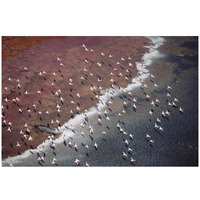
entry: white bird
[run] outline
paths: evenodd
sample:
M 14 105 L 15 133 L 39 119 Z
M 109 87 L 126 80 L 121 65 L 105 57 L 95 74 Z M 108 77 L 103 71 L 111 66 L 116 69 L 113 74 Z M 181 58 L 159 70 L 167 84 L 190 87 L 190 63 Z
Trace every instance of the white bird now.
M 5 101 L 6 102 L 10 101 L 9 100 L 6 96 Z
M 122 56 L 121 59 L 122 61 L 126 61 L 125 60 Z
M 7 91 L 8 89 L 8 87 L 3 88 Z
M 131 163 L 135 162 L 136 160 L 131 157 L 130 160 Z
M 91 166 L 86 162 L 86 166 L 89 167 Z
M 96 142 L 95 141 L 94 147 L 97 149 L 98 146 Z
M 108 56 L 111 58 L 114 56 L 110 55 Z
M 80 98 L 80 94 L 78 93 L 76 94 L 78 98 Z
M 44 112 L 49 115 L 49 112 L 48 111 Z
M 134 102 L 133 107 L 133 108 L 137 109 L 137 107 Z
M 164 131 L 164 130 L 160 125 L 159 130 Z
M 167 92 L 167 96 L 171 97 L 172 96 L 168 93 Z
M 136 98 L 133 98 L 133 102 L 137 103 L 135 102 L 137 102 Z
M 174 98 L 174 102 L 179 102 L 177 98 Z
M 148 142 L 153 143 L 154 143 L 154 140 L 151 140 Z
M 84 134 L 85 135 L 83 131 L 82 130 L 81 134 L 84 138 Z
M 110 121 L 110 119 L 107 115 L 106 119 L 109 121 Z
M 180 112 L 184 112 L 184 108 L 183 110 L 180 106 L 179 109 Z
M 154 113 L 150 110 L 149 113 L 151 115 Z
M 155 120 L 160 123 L 161 123 L 160 119 L 158 118 Z
M 128 146 L 129 142 L 126 138 L 125 143 L 126 144 L 127 144 Z
M 148 134 L 146 134 L 146 138 L 150 138 L 152 137 Z
M 157 87 L 159 86 L 155 83 L 154 86 Z
M 122 113 L 126 114 L 126 111 L 124 110 L 122 110 Z
M 104 56 L 106 55 L 102 52 L 101 55 Z
M 101 67 L 101 65 L 98 61 L 97 64 L 97 66 Z
M 18 109 L 18 111 L 22 113 L 22 109 Z
M 122 156 L 127 157 L 127 153 L 123 152 L 121 153 L 124 155 Z
M 101 133 L 106 135 L 107 133 L 105 131 L 101 131 L 103 132 Z
M 167 114 L 165 115 L 170 115 L 169 111 L 167 109 L 165 113 Z
M 160 101 L 156 98 L 155 102 L 160 103 Z
M 154 126 L 155 128 L 159 128 L 159 127 L 156 122 Z
M 132 149 L 130 148 L 128 148 L 128 152 L 132 152 Z
M 79 165 L 80 161 L 80 160 L 76 158 L 74 162 L 77 164 L 75 165 Z
M 150 97 L 147 93 L 146 98 L 150 99 Z
M 33 139 L 31 136 L 27 139 L 30 141 L 34 140 Z
M 162 116 L 165 117 L 165 113 L 166 112 L 162 111 Z
M 153 105 L 154 108 L 155 105 L 154 100 L 153 102 L 152 100 L 151 105 Z
M 57 61 L 61 61 L 62 60 L 58 57 L 57 56 Z
M 74 148 L 78 150 L 78 146 L 74 141 Z
M 55 157 L 53 157 L 52 164 L 56 164 L 56 160 L 57 161 Z
M 20 147 L 21 147 L 21 146 L 18 142 L 17 140 L 17 145 L 15 146 Z
M 133 139 L 133 135 L 131 134 L 129 134 L 129 136 L 132 140 Z
M 12 132 L 11 128 L 9 126 L 7 130 L 7 131 Z
M 27 90 L 25 91 L 25 95 L 29 94 Z
M 167 86 L 168 89 L 172 89 L 172 87 L 168 85 Z
M 153 74 L 151 74 L 151 78 L 155 78 Z
M 128 63 L 128 65 L 132 67 L 132 63 Z

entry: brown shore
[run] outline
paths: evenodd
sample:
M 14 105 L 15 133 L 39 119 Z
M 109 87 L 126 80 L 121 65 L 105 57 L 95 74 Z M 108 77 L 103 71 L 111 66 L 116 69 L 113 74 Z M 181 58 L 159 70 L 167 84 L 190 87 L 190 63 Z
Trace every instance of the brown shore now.
M 4 107 L 2 111 L 3 116 L 2 121 L 2 159 L 20 154 L 26 150 L 31 148 L 35 148 L 45 140 L 50 134 L 37 130 L 34 126 L 41 125 L 49 126 L 52 129 L 58 127 L 58 123 L 51 123 L 51 120 L 59 120 L 60 126 L 71 118 L 70 110 L 73 110 L 73 115 L 80 113 L 89 108 L 97 103 L 96 95 L 99 95 L 99 85 L 102 89 L 111 88 L 110 78 L 114 79 L 114 85 L 123 86 L 127 85 L 137 73 L 135 62 L 139 62 L 144 53 L 149 50 L 144 46 L 149 45 L 149 40 L 144 37 L 2 37 L 2 103 Z M 26 129 L 24 125 L 26 122 L 31 133 L 25 133 Z M 57 112 L 56 107 L 57 103 L 61 106 L 60 113 Z M 94 92 L 90 90 L 91 84 L 97 88 Z M 69 78 L 73 79 L 73 86 L 69 85 Z M 82 47 L 83 42 L 89 51 L 85 51 Z M 17 96 L 21 102 L 12 102 Z M 60 61 L 56 61 L 58 56 L 61 60 L 63 66 L 60 65 Z M 47 73 L 40 76 L 39 73 L 44 71 Z M 22 109 L 22 114 L 18 113 L 18 108 Z M 27 138 L 20 134 L 21 129 Z M 77 92 L 80 94 L 81 98 L 76 97 Z M 17 141 L 22 147 L 16 147 Z M 101 63 L 102 67 L 97 66 L 97 62 Z M 13 132 L 7 131 L 9 126 Z M 28 140 L 30 136 L 34 139 L 32 141 Z M 121 64 L 119 65 L 115 64 L 118 60 Z M 130 61 L 133 66 L 127 66 Z M 123 78 L 117 74 L 123 73 Z M 96 81 L 101 76 L 101 82 Z M 61 90 L 58 96 L 55 93 Z M 122 56 L 126 61 L 120 60 Z M 133 60 L 128 60 L 129 55 Z M 61 96 L 65 101 L 60 101 Z M 76 104 L 71 104 L 72 99 Z M 42 111 L 42 116 L 37 112 Z M 20 83 L 20 89 L 16 86 Z M 103 51 L 105 56 L 100 55 Z M 127 67 L 130 73 L 126 72 Z M 117 71 L 112 70 L 117 67 Z M 113 72 L 113 77 L 109 74 Z M 79 78 L 84 76 L 84 80 Z M 4 90 L 6 86 L 9 90 Z M 28 91 L 27 96 L 24 91 Z M 42 94 L 37 94 L 38 90 Z M 4 100 L 8 98 L 8 103 Z M 80 107 L 80 111 L 75 108 Z M 83 71 L 86 67 L 87 72 Z M 56 76 L 52 75 L 55 71 Z M 38 106 L 34 109 L 33 105 Z M 108 57 L 111 54 L 113 58 Z M 25 71 L 24 67 L 29 69 Z M 30 109 L 31 113 L 26 111 Z M 49 115 L 44 113 L 48 111 Z M 11 122 L 12 126 L 7 124 Z M 126 75 L 128 80 L 124 78 Z M 50 85 L 54 82 L 54 86 Z M 94 74 L 91 77 L 90 73 Z M 92 48 L 94 52 L 90 51 Z M 12 79 L 10 82 L 9 77 Z

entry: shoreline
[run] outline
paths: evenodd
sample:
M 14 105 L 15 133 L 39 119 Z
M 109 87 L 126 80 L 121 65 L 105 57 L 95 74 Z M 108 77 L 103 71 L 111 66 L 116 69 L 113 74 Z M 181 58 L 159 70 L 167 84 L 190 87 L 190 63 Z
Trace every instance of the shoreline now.
M 149 75 L 149 70 L 142 67 L 144 65 L 151 65 L 153 59 L 154 59 L 160 56 L 159 52 L 157 50 L 158 47 L 162 45 L 164 41 L 161 37 L 156 37 L 159 39 L 155 41 L 153 38 L 149 38 L 153 41 L 152 42 L 149 48 L 152 51 L 145 53 L 142 57 L 142 64 L 137 62 L 136 63 L 138 74 L 135 78 L 132 78 L 132 82 L 130 83 L 125 87 L 120 89 L 121 90 L 114 88 L 106 89 L 106 91 L 110 91 L 111 95 L 110 96 L 102 95 L 99 100 L 98 107 L 92 107 L 89 109 L 87 114 L 90 119 L 92 117 L 91 116 L 95 115 L 99 112 L 104 108 L 106 107 L 106 104 L 110 98 L 118 95 L 122 94 L 124 90 L 129 91 L 134 91 L 134 89 L 136 89 L 141 86 L 141 84 L 140 80 L 148 78 L 150 74 Z M 74 119 L 70 119 L 67 123 L 60 127 L 58 131 L 63 132 L 54 141 L 57 144 L 62 143 L 62 141 L 63 137 L 67 136 L 67 138 L 72 137 L 75 135 L 70 131 L 68 130 L 64 127 L 69 127 L 69 125 L 73 125 L 75 127 L 82 121 L 83 121 L 84 116 L 83 112 L 82 114 L 76 115 Z M 21 157 L 27 158 L 30 154 L 31 156 L 30 151 L 35 152 L 41 147 L 41 143 L 40 145 L 38 145 L 37 149 L 31 150 L 33 149 L 30 149 L 26 151 L 20 156 L 11 157 L 4 160 L 4 162 L 8 162 L 12 160 L 12 159 L 23 158 Z M 50 145 L 47 139 L 46 141 L 46 145 Z M 105 105 L 102 108 L 101 105 Z M 72 122 L 75 121 L 74 123 Z
M 23 124 L 27 122 L 23 118 L 20 122 L 20 114 L 18 114 L 18 123 L 19 125 L 15 128 L 13 133 L 6 133 L 7 126 L 3 126 L 2 130 L 3 134 L 2 140 L 3 146 L 2 153 L 2 160 L 9 156 L 13 156 L 19 154 L 21 155 L 25 150 L 37 148 L 37 146 L 48 138 L 49 134 L 31 128 L 38 124 L 45 125 L 49 123 L 52 130 L 56 128 L 55 124 L 50 124 L 50 118 L 56 116 L 57 116 L 57 112 L 53 111 L 53 105 L 54 101 L 60 104 L 60 102 L 53 100 L 52 97 L 48 100 L 46 97 L 51 96 L 50 91 L 44 91 L 46 94 L 45 100 L 41 100 L 42 104 L 41 105 L 37 103 L 37 107 L 36 112 L 40 111 L 45 112 L 43 102 L 47 102 L 49 104 L 48 108 L 49 112 L 51 111 L 49 116 L 45 115 L 42 119 L 44 121 L 40 121 L 39 115 L 35 115 L 31 114 L 31 119 L 30 124 L 31 134 L 26 136 L 31 136 L 33 139 L 32 143 L 25 139 L 19 134 L 20 130 L 24 130 Z M 83 110 L 90 107 L 98 102 L 93 93 L 89 89 L 87 85 L 81 85 L 87 88 L 82 91 L 80 86 L 78 89 L 77 84 L 73 86 L 73 96 L 75 95 L 74 93 L 79 92 L 81 95 L 81 110 Z M 14 118 L 14 111 L 9 115 L 6 113 L 16 109 L 16 106 L 12 105 L 10 100 L 9 109 L 10 110 L 6 110 L 5 113 L 7 120 L 12 122 L 14 125 L 17 118 Z M 139 52 L 133 57 L 132 63 L 133 61 L 133 67 L 129 69 L 133 73 L 129 75 L 134 77 L 136 73 L 135 62 L 136 57 L 142 57 Z M 10 58 L 6 60 L 3 60 L 3 73 L 5 69 L 5 65 L 11 66 L 15 59 L 16 58 Z M 24 111 L 27 109 L 26 104 L 31 106 L 29 97 L 26 96 L 24 100 L 24 105 L 19 104 Z M 109 87 L 108 86 L 106 79 L 107 70 L 104 66 L 105 69 L 102 69 L 103 74 L 100 73 L 103 81 L 105 82 L 105 87 Z M 116 77 L 117 79 L 117 84 L 121 86 L 125 86 L 129 82 L 131 81 L 129 76 L 129 80 L 123 81 Z M 61 114 L 61 118 L 58 118 L 61 124 L 64 124 L 64 119 L 70 119 L 70 114 L 66 113 L 67 117 Z M 64 101 L 65 107 L 63 110 L 69 112 L 70 108 L 74 109 L 75 107 L 67 103 L 67 106 Z M 82 71 L 85 66 L 87 66 L 83 61 L 78 61 L 80 66 L 82 65 L 81 69 L 77 69 Z M 15 147 L 15 141 L 19 141 L 22 147 L 19 149 Z M 93 64 L 87 67 L 95 74 L 96 73 Z M 139 41 L 139 39 L 144 40 L 144 44 L 148 40 L 143 37 L 137 37 L 134 39 Z M 29 50 L 25 50 L 20 56 L 22 57 L 26 56 Z M 36 52 L 39 51 L 40 44 L 34 47 Z M 15 89 L 13 94 L 8 98 L 12 99 L 14 94 L 16 94 L 18 89 Z M 96 44 L 94 39 L 92 39 L 91 44 L 91 48 Z M 83 37 L 86 43 L 91 43 L 87 37 Z M 66 73 L 63 73 L 63 69 L 61 70 L 66 80 L 65 74 L 70 72 L 66 67 Z M 85 51 L 83 54 L 81 46 L 80 49 L 83 55 L 81 60 L 85 58 Z M 96 60 L 93 55 L 90 57 L 86 56 L 91 60 Z M 4 77 L 2 87 L 8 86 L 5 83 L 5 79 Z M 76 75 L 74 81 L 80 82 L 80 80 Z M 69 97 L 65 94 L 63 98 L 69 101 Z M 124 75 L 125 75 L 122 68 L 121 70 L 118 66 L 119 71 Z M 45 39 L 43 46 L 48 45 L 47 41 Z M 140 50 L 141 48 L 143 52 L 146 47 L 140 46 Z M 47 74 L 46 78 L 49 83 L 48 79 L 52 78 Z M 46 87 L 46 83 L 44 82 L 45 85 L 42 84 L 41 87 L 44 88 Z M 31 75 L 32 76 L 28 69 L 28 79 Z M 52 92 L 56 93 L 54 92 L 60 87 L 56 87 Z M 29 119 L 28 114 L 25 114 L 25 118 Z M 59 81 L 63 84 L 62 78 L 59 78 Z M 27 80 L 25 80 L 26 88 L 28 85 Z M 78 43 L 78 44 L 82 44 L 82 38 Z M 88 98 L 92 95 L 93 101 Z M 24 67 L 21 63 L 19 69 Z M 3 99 L 5 98 L 7 94 L 3 94 Z M 34 99 L 39 99 L 35 94 Z M 98 85 L 98 81 L 94 81 L 95 84 Z M 111 63 L 116 62 L 115 58 Z M 113 44 L 108 39 L 108 43 Z M 109 63 L 107 57 L 105 61 Z M 72 52 L 70 55 L 75 51 L 72 48 Z M 70 88 L 71 87 L 67 87 L 69 92 Z M 133 50 L 129 47 L 126 51 L 129 49 Z M 8 71 L 11 70 L 9 66 Z M 23 74 L 27 73 L 27 72 L 22 72 Z M 87 94 L 85 97 L 83 93 Z M 100 93 L 100 89 L 97 93 Z M 51 39 L 53 40 L 58 41 L 55 39 Z M 61 45 L 65 46 L 64 44 L 60 44 Z M 71 44 L 70 48 L 73 46 Z M 98 50 L 100 55 L 100 50 Z M 76 55 L 74 53 L 74 58 Z M 97 61 L 99 58 L 97 56 Z M 16 75 L 19 73 L 17 71 Z M 33 114 L 32 107 L 31 109 Z M 29 95 L 33 96 L 32 94 Z M 63 60 L 64 63 L 64 57 Z M 55 66 L 55 60 L 54 62 Z M 70 76 L 67 77 L 70 78 Z M 56 79 L 57 82 L 57 76 Z M 38 78 L 35 79 L 38 80 Z

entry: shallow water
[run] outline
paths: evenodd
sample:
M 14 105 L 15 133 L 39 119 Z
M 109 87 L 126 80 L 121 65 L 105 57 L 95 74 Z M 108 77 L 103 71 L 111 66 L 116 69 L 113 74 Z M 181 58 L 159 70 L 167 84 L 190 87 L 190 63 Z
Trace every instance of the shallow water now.
M 49 147 L 49 145 L 45 145 L 45 155 L 39 154 L 45 156 L 45 162 L 37 162 L 37 151 L 27 151 L 26 156 L 18 157 L 13 162 L 13 158 L 7 159 L 2 164 L 7 165 L 12 162 L 14 166 L 51 166 L 52 157 L 56 157 L 58 166 L 75 166 L 74 160 L 78 157 L 81 166 L 85 166 L 86 161 L 92 166 L 133 166 L 130 162 L 130 156 L 135 159 L 134 166 L 197 166 L 198 164 L 198 117 L 197 113 L 198 101 L 198 79 L 197 75 L 198 69 L 197 56 L 192 56 L 188 55 L 184 56 L 173 55 L 169 52 L 160 55 L 155 46 L 153 54 L 149 58 L 147 53 L 144 57 L 145 65 L 149 65 L 148 70 L 156 77 L 155 80 L 148 78 L 148 72 L 146 70 L 145 81 L 149 88 L 145 89 L 140 85 L 136 85 L 140 87 L 135 88 L 134 84 L 126 88 L 132 93 L 132 97 L 126 93 L 123 93 L 116 90 L 112 100 L 113 104 L 103 107 L 101 111 L 102 123 L 98 125 L 98 112 L 93 108 L 84 129 L 79 126 L 75 126 L 75 133 L 65 128 L 63 135 L 55 141 L 56 145 L 56 150 Z M 173 89 L 170 91 L 171 95 L 179 99 L 178 105 L 184 108 L 184 114 L 180 113 L 177 108 L 173 108 L 168 106 L 166 101 L 171 99 L 166 97 L 166 84 L 171 85 Z M 150 95 L 152 99 L 158 98 L 160 101 L 159 107 L 152 107 L 150 103 L 146 100 L 144 92 Z M 158 116 L 161 120 L 161 124 L 165 132 L 157 132 L 154 128 L 154 124 Z M 122 152 L 127 152 L 127 148 L 124 141 L 129 140 L 129 146 L 133 151 L 129 153 L 127 158 L 122 158 Z M 172 112 L 167 120 L 161 117 L 161 111 L 168 109 Z M 132 103 L 130 99 L 137 97 L 137 111 L 133 110 Z M 121 134 L 117 127 L 117 122 L 128 133 L 127 135 Z M 154 142 L 151 146 L 145 137 L 147 133 L 151 136 Z M 76 123 L 81 124 L 83 115 L 76 117 Z M 89 134 L 89 125 L 94 126 L 94 134 Z M 105 119 L 104 112 L 106 109 L 111 122 Z M 155 81 L 159 86 L 154 92 L 153 81 Z M 126 114 L 121 116 L 117 114 L 123 110 L 126 110 Z M 74 141 L 79 146 L 76 152 L 73 146 Z M 67 143 L 69 136 L 72 143 L 71 148 Z M 127 101 L 127 108 L 123 108 L 123 101 Z M 128 137 L 129 132 L 134 135 L 133 140 Z M 93 146 L 95 142 L 99 145 L 97 151 Z M 152 116 L 148 115 L 151 108 L 154 111 Z M 83 138 L 80 134 L 81 130 L 86 134 Z M 106 97 L 101 99 L 103 102 L 107 101 Z M 86 149 L 85 144 L 88 144 L 90 148 Z M 106 135 L 102 134 L 102 131 L 106 131 Z M 185 59 L 190 63 L 185 64 Z M 67 144 L 63 143 L 64 137 Z M 195 52 L 197 48 L 193 48 Z M 70 121 L 68 125 L 74 121 Z M 192 45 L 189 45 L 190 50 Z

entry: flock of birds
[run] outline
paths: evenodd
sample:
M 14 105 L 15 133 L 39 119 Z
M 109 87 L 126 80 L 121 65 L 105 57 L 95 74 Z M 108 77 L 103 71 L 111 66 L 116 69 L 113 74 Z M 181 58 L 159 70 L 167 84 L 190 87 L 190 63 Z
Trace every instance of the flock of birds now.
M 110 107 L 113 103 L 114 98 L 120 98 L 123 100 L 122 109 L 117 115 L 119 117 L 126 114 L 128 105 L 130 103 L 132 104 L 133 112 L 138 110 L 138 99 L 134 96 L 132 92 L 122 87 L 118 87 L 115 78 L 117 77 L 120 79 L 129 80 L 131 77 L 133 65 L 131 62 L 132 58 L 131 57 L 125 58 L 121 57 L 120 60 L 116 61 L 116 67 L 114 67 L 110 64 L 112 71 L 108 74 L 110 77 L 110 89 L 105 91 L 104 95 L 109 98 L 107 102 L 103 102 L 99 100 L 100 95 L 99 92 L 105 88 L 100 84 L 104 82 L 101 77 L 97 75 L 97 85 L 91 83 L 89 88 L 99 102 L 97 104 L 100 108 L 106 104 L 106 109 L 103 111 L 97 108 L 98 112 L 97 124 L 102 125 L 104 120 L 112 124 L 112 117 L 109 117 L 109 112 L 113 112 Z M 88 112 L 87 108 L 83 111 L 80 106 L 81 94 L 77 92 L 76 95 L 77 99 L 73 98 L 70 102 L 70 104 L 75 106 L 75 108 L 69 111 L 71 118 L 75 118 L 77 113 L 84 112 L 84 118 L 79 127 L 82 130 L 77 132 L 76 129 L 72 124 L 65 128 L 83 137 L 91 137 L 92 145 L 86 143 L 81 146 L 87 150 L 91 149 L 93 147 L 97 151 L 99 147 L 98 141 L 94 141 L 93 135 L 95 134 L 94 126 L 89 123 Z M 123 136 L 123 142 L 127 150 L 122 151 L 121 157 L 133 164 L 137 161 L 132 155 L 132 151 L 135 151 L 129 146 L 134 139 L 134 134 L 126 131 L 120 123 L 116 123 L 116 127 Z M 56 152 L 56 143 L 54 142 L 55 138 L 54 134 L 48 135 L 48 140 L 45 141 L 37 148 L 37 156 L 38 164 L 42 165 L 45 161 L 46 154 L 45 151 L 45 145 L 47 145 L 47 141 L 49 146 L 53 149 L 53 153 L 51 163 L 53 165 L 57 165 Z M 27 110 L 23 110 L 19 105 L 24 102 L 17 96 L 11 100 L 7 97 L 2 100 L 6 103 L 12 101 L 17 107 L 18 111 L 22 116 L 25 111 L 31 116 L 33 113 L 37 114 L 41 117 L 44 115 L 49 115 L 50 111 L 46 110 L 46 111 L 37 110 L 37 105 L 33 103 L 32 108 L 28 107 Z M 142 89 L 144 90 L 144 97 L 148 103 L 149 102 L 152 107 L 147 114 L 154 117 L 154 111 L 156 107 L 159 107 L 160 102 L 159 98 L 153 99 L 145 90 L 150 86 L 141 78 Z M 170 99 L 166 103 L 170 107 L 178 108 L 179 112 L 183 113 L 185 111 L 180 107 L 178 105 L 179 100 L 169 92 L 173 89 L 170 85 L 166 85 L 166 97 Z M 157 116 L 153 126 L 158 132 L 164 132 L 164 128 L 162 125 L 162 119 L 168 118 L 171 112 L 170 109 L 161 111 L 160 116 Z M 95 78 L 93 73 L 88 69 L 87 65 L 90 65 L 89 58 L 84 59 L 85 66 L 83 70 L 85 75 L 80 77 L 81 83 L 87 82 L 89 76 Z M 73 148 L 77 153 L 80 147 L 77 142 L 71 141 L 74 140 L 63 133 L 63 145 Z M 56 90 L 53 94 L 58 97 L 61 103 L 62 104 L 57 104 L 55 108 L 59 117 L 62 110 L 62 105 L 65 100 L 60 89 Z M 23 130 L 20 130 L 20 134 L 27 140 L 31 142 L 34 138 L 30 136 L 31 128 L 26 122 Z M 3 125 L 7 127 L 7 132 L 12 132 L 13 123 L 6 120 L 6 117 L 3 113 Z M 158 88 L 156 81 L 156 77 L 152 74 L 149 75 L 154 89 Z M 155 141 L 148 132 L 145 139 L 151 146 Z M 115 96 L 115 88 L 118 88 L 123 94 L 129 96 L 127 101 L 127 97 Z M 59 119 L 51 119 L 50 124 L 57 124 L 57 127 L 61 127 Z M 96 50 L 88 49 L 84 43 L 82 46 L 83 50 L 89 53 L 94 53 Z M 101 51 L 100 55 L 103 57 L 107 57 L 110 59 L 114 59 L 114 55 L 107 55 Z M 38 77 L 44 78 L 47 73 L 45 70 L 38 73 Z M 104 62 L 97 62 L 96 64 L 100 71 L 105 64 Z M 71 77 L 68 83 L 72 90 L 75 83 Z M 77 156 L 74 161 L 75 165 L 81 165 L 81 161 Z M 57 57 L 57 61 L 61 67 L 64 67 L 61 58 Z M 19 79 L 17 79 L 17 88 L 20 90 L 22 86 Z M 36 95 L 42 95 L 43 89 L 36 91 Z M 16 141 L 16 147 L 20 148 L 21 146 L 20 141 Z M 121 69 L 125 71 L 125 76 L 122 72 L 118 72 L 118 65 Z M 107 131 L 106 129 L 102 131 L 102 135 L 107 135 Z M 88 126 L 90 131 L 86 133 L 84 129 Z M 30 91 L 26 90 L 23 95 L 28 95 Z M 54 78 L 58 75 L 54 71 L 52 74 Z M 83 165 L 90 166 L 90 164 L 86 161 Z M 55 86 L 55 81 L 52 81 L 51 86 Z M 14 81 L 9 76 L 8 81 Z M 29 70 L 28 68 L 24 67 L 25 72 Z M 126 65 L 128 60 L 128 67 L 121 67 Z M 146 72 L 141 71 L 139 76 Z M 8 86 L 3 89 L 8 91 Z M 141 65 L 145 70 L 145 65 L 141 64 Z M 2 105 L 3 110 L 7 107 Z M 11 162 L 9 166 L 13 166 Z

